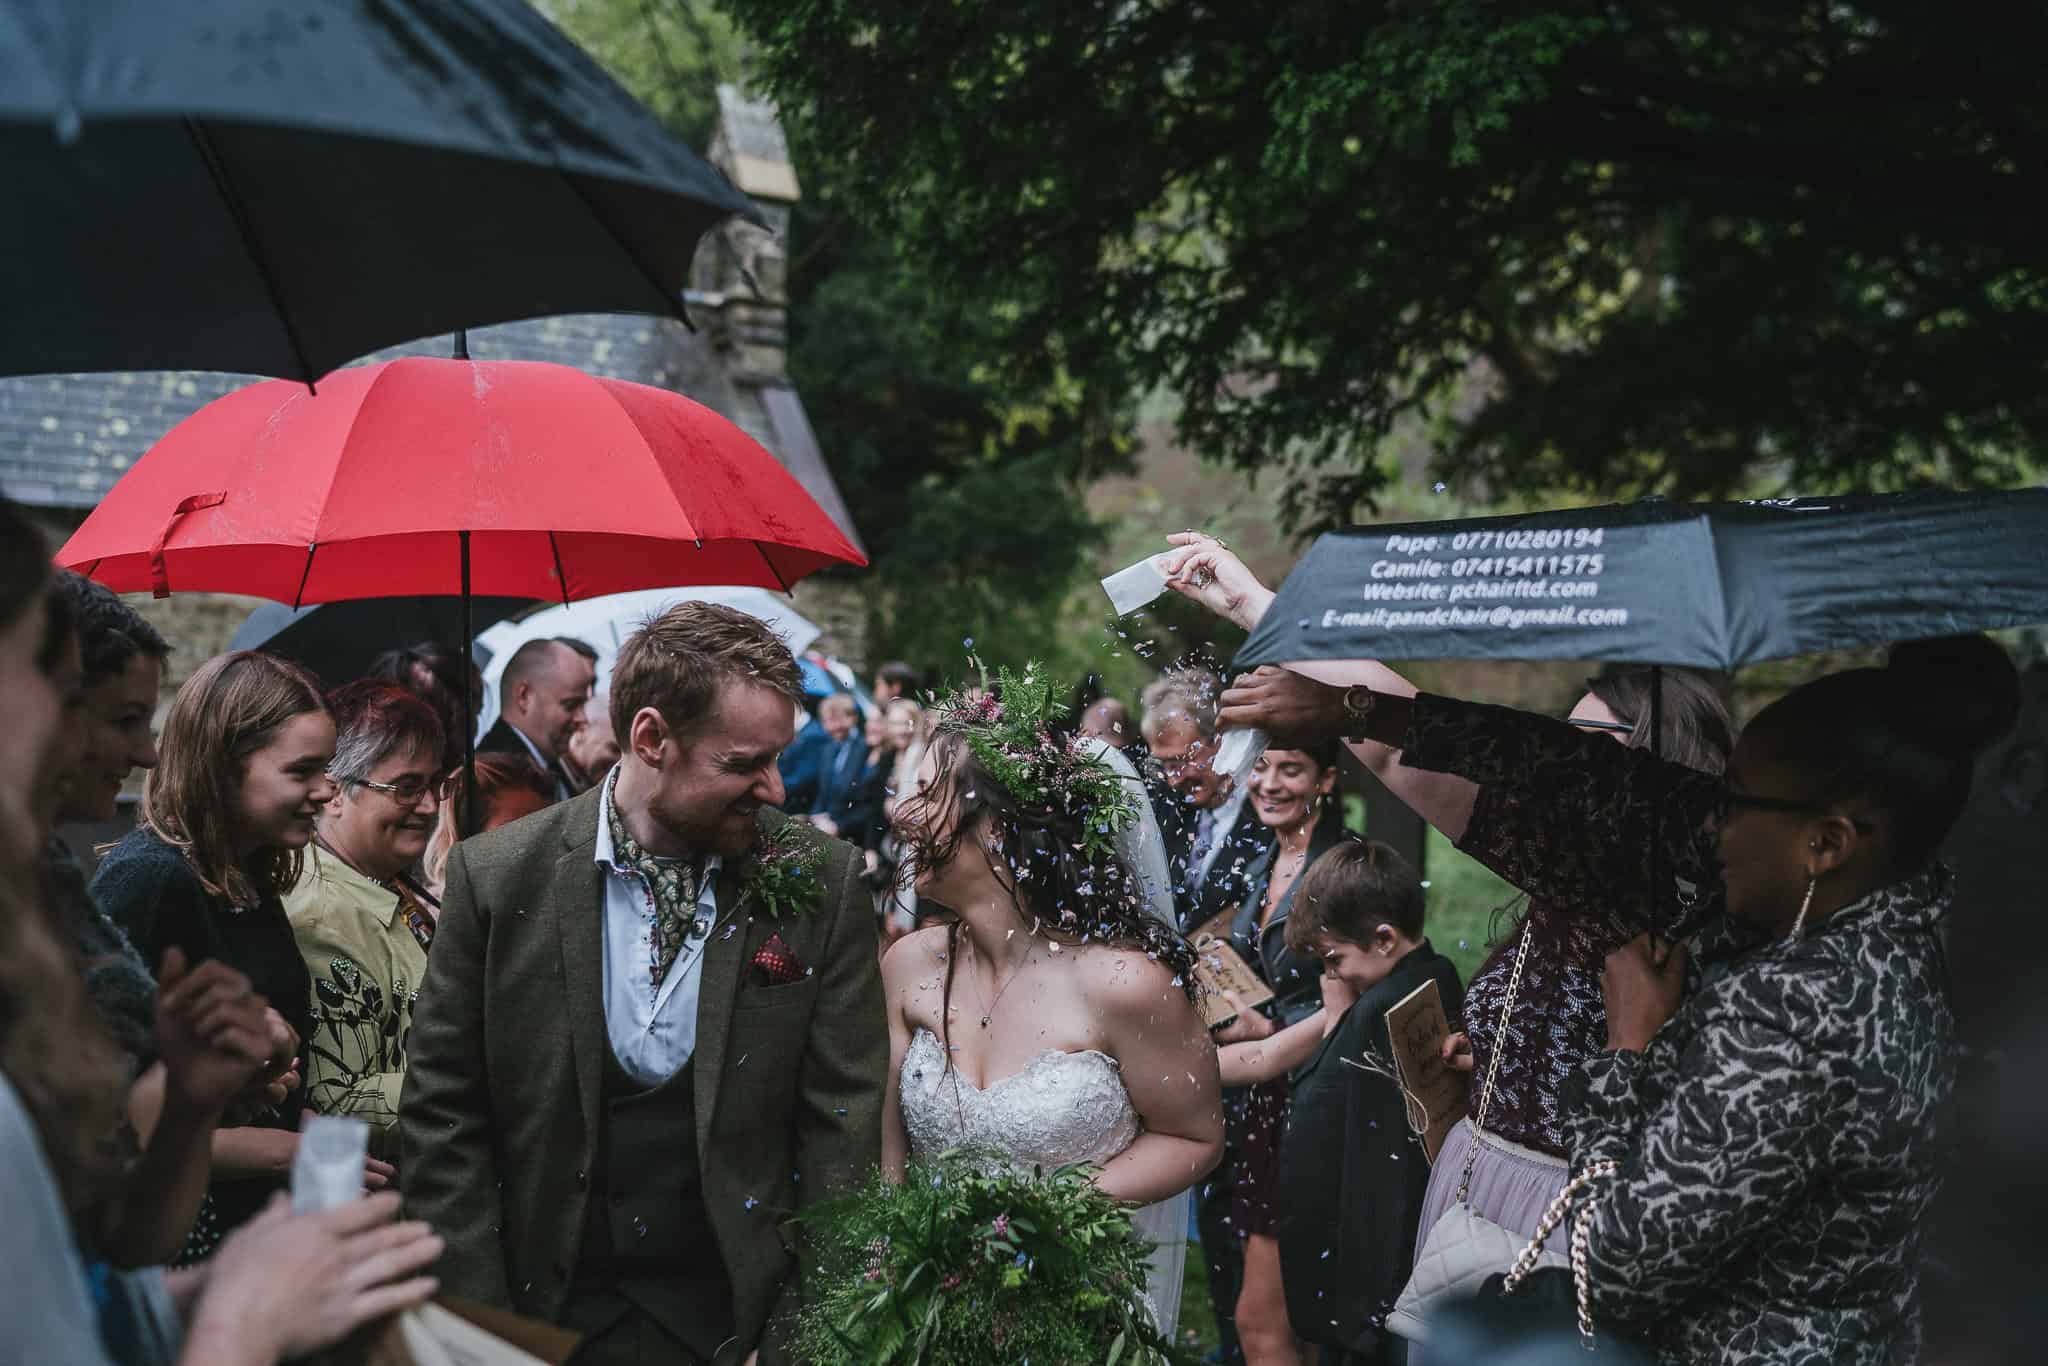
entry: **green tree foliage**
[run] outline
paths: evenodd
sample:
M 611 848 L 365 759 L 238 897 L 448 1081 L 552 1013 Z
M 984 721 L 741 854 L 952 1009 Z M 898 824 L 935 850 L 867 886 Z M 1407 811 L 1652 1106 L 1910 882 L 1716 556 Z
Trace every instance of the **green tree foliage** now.
M 967 635 L 990 660 L 1040 659 L 1074 673 L 1085 667 L 1061 611 L 1094 567 L 1102 532 L 1086 512 L 1087 482 L 1130 463 L 1131 382 L 1112 358 L 1076 358 L 1052 341 L 1022 359 L 995 320 L 1000 291 L 939 287 L 934 276 L 906 265 L 892 238 L 848 213 L 848 166 L 838 145 L 793 129 L 793 158 L 804 190 L 788 228 L 789 366 L 831 469 L 870 553 L 872 568 L 858 578 L 869 609 L 869 654 L 873 659 L 903 657 L 953 677 L 965 672 Z M 748 53 L 729 20 L 703 0 L 535 0 L 546 13 L 682 136 L 702 148 L 715 128 L 717 83 L 745 83 Z
M 1073 667 L 1060 604 L 1088 576 L 1103 538 L 1082 496 L 1090 478 L 1129 463 L 1125 383 L 1114 375 L 1082 378 L 1049 363 L 1027 377 L 993 366 L 998 332 L 986 304 L 955 301 L 836 210 L 829 172 L 811 176 L 792 231 L 798 269 L 792 269 L 791 371 L 871 554 L 870 653 L 899 656 L 957 675 L 965 669 L 964 635 L 979 636 L 977 652 L 994 661 L 1043 658 L 1056 667 Z M 804 243 L 820 242 L 806 260 Z
M 1291 482 L 1292 520 L 1347 520 L 1386 480 L 1374 456 L 1399 421 L 1429 423 L 1439 475 L 1465 486 L 1618 494 L 1722 494 L 1764 477 L 1807 489 L 2013 482 L 2048 434 L 2048 397 L 2036 375 L 2048 338 L 2042 243 L 2024 187 L 2048 150 L 2048 112 L 2036 66 L 2048 39 L 2048 11 L 2025 5 L 1928 6 L 1885 0 L 1401 0 L 1309 0 L 1281 6 L 1174 0 L 963 0 L 932 6 L 868 0 L 724 0 L 758 43 L 769 81 L 864 212 L 896 234 L 948 298 L 996 301 L 1004 355 L 1034 361 L 1057 341 L 1072 356 L 1114 355 L 1179 399 L 1182 438 L 1248 469 L 1275 464 L 1322 473 Z
M 730 19 L 704 0 L 531 0 L 534 5 L 691 146 L 701 149 L 709 143 L 717 118 L 716 85 L 741 79 L 744 46 Z

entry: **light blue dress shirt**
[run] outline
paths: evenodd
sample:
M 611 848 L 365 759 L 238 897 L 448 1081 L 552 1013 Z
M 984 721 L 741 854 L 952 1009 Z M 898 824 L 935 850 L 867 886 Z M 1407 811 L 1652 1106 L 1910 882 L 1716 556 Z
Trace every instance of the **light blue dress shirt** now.
M 716 883 L 721 861 L 716 854 L 705 859 L 694 918 L 706 931 L 687 935 L 658 989 L 653 980 L 651 947 L 655 920 L 653 897 L 640 875 L 617 864 L 609 825 L 615 768 L 600 798 L 594 859 L 605 871 L 603 935 L 604 1010 L 608 1040 L 617 1060 L 630 1079 L 649 1088 L 668 1080 L 694 1053 L 704 950 L 718 923 Z

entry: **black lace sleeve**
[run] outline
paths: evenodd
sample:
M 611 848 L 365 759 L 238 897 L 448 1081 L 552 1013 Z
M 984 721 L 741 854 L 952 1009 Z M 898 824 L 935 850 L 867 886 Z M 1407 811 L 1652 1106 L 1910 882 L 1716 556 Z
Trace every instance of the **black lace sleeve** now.
M 1485 789 L 1462 848 L 1522 890 L 1576 911 L 1595 909 L 1617 917 L 1635 932 L 1652 931 L 1667 939 L 1685 938 L 1721 908 L 1723 886 L 1709 819 L 1720 803 L 1720 780 L 1541 715 L 1427 695 L 1418 696 L 1402 756 L 1405 765 L 1462 776 Z

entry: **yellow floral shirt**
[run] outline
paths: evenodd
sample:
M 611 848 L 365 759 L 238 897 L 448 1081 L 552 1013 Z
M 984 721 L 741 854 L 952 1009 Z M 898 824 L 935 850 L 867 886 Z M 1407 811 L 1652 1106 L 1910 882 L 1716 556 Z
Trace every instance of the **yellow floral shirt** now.
M 371 1155 L 395 1159 L 398 1141 L 397 1119 L 413 1010 L 428 955 L 407 920 L 407 905 L 397 892 L 368 878 L 317 845 L 308 849 L 302 876 L 283 901 L 312 982 L 312 1036 L 307 1042 L 307 1106 L 317 1113 L 353 1116 L 371 1124 Z

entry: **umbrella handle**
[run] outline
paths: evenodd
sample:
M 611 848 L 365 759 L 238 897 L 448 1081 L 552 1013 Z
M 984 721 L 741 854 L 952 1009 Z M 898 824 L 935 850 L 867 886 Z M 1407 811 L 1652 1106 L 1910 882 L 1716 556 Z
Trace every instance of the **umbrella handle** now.
M 167 541 L 178 520 L 187 513 L 217 506 L 224 502 L 227 493 L 220 491 L 189 496 L 178 502 L 152 546 L 150 560 L 153 598 L 161 599 L 171 596 L 165 557 Z

